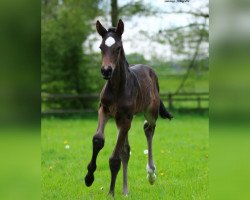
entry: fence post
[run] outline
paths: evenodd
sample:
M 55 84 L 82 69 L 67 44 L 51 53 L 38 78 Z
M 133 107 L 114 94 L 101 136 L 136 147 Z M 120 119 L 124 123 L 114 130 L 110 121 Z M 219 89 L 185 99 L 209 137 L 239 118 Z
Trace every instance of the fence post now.
M 168 99 L 169 109 L 172 109 L 173 107 L 173 103 L 172 94 L 170 92 L 168 95 Z

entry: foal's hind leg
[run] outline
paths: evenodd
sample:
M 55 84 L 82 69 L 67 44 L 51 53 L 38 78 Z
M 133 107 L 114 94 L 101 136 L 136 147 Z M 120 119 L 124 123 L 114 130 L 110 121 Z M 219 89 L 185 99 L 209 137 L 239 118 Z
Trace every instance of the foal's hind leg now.
M 144 126 L 144 131 L 147 139 L 148 149 L 148 162 L 146 168 L 148 175 L 148 177 L 150 184 L 154 184 L 155 180 L 156 180 L 156 176 L 155 172 L 156 168 L 154 164 L 152 153 L 152 141 L 154 133 L 155 128 L 155 124 L 151 124 L 147 121 L 145 121 Z
M 128 134 L 127 136 L 124 143 L 123 147 L 121 151 L 120 156 L 123 168 L 123 192 L 122 192 L 124 196 L 128 195 L 128 190 L 127 175 L 127 171 L 128 163 L 130 156 L 130 146 L 128 140 Z
M 148 178 L 151 185 L 152 184 L 154 183 L 156 179 L 156 175 L 155 174 L 156 168 L 154 164 L 152 152 L 152 143 L 155 127 L 156 126 L 155 124 L 158 117 L 159 102 L 155 101 L 153 101 L 148 108 L 146 113 L 145 114 L 146 122 L 145 120 L 144 127 L 144 131 L 147 139 L 148 149 L 148 162 L 146 168 L 148 174 Z
M 87 187 L 91 186 L 94 180 L 94 173 L 96 169 L 96 161 L 99 151 L 103 148 L 104 144 L 104 129 L 108 118 L 104 108 L 102 105 L 99 109 L 98 114 L 98 127 L 96 133 L 93 137 L 93 141 L 92 139 L 93 145 L 93 152 L 91 160 L 87 167 L 88 171 L 87 175 L 85 177 L 85 183 Z

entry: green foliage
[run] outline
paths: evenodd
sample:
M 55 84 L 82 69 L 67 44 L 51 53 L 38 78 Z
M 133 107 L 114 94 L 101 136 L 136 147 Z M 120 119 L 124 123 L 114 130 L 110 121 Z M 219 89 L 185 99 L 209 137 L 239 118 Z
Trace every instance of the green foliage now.
M 61 5 L 47 5 L 52 10 L 51 17 L 44 17 L 42 21 L 42 90 L 47 92 L 58 93 L 78 93 L 84 90 L 87 85 L 80 85 L 79 80 L 85 78 L 83 74 L 79 73 L 83 57 L 82 44 L 91 30 L 89 22 L 91 15 L 90 16 L 84 11 L 80 5 L 71 1 L 66 1 Z M 48 12 L 48 9 L 43 12 Z
M 131 54 L 128 54 L 126 57 L 127 60 L 129 64 L 147 64 L 148 62 L 144 57 L 143 55 L 135 53 Z
M 153 142 L 153 154 L 156 167 L 157 178 L 154 186 L 152 186 L 148 183 L 146 170 L 147 156 L 143 153 L 147 146 L 146 139 L 142 129 L 144 120 L 141 116 L 136 116 L 133 121 L 129 136 L 131 151 L 131 155 L 128 168 L 128 173 L 129 195 L 126 199 L 140 200 L 171 199 L 169 200 L 184 199 L 208 199 L 208 118 L 205 116 L 193 115 L 183 116 L 175 115 L 174 120 L 170 122 L 162 119 L 158 119 Z M 97 170 L 95 173 L 95 181 L 91 187 L 86 187 L 84 183 L 84 177 L 87 171 L 87 165 L 90 160 L 92 151 L 92 137 L 96 130 L 97 122 L 97 117 L 92 115 L 88 117 L 72 119 L 42 119 L 42 142 L 41 146 L 42 150 L 41 166 L 42 170 L 42 199 L 106 199 L 109 188 L 110 174 L 108 162 L 116 141 L 117 129 L 114 121 L 110 120 L 107 125 L 105 132 L 105 145 L 99 155 L 97 162 Z M 117 177 L 116 194 L 116 199 L 123 199 L 121 194 L 122 182 L 122 168 Z M 66 142 L 71 148 L 65 149 Z
M 79 80 L 83 82 L 80 84 L 84 84 L 88 85 L 87 93 L 88 92 L 100 92 L 101 89 L 105 83 L 105 81 L 102 77 L 100 72 L 101 68 L 101 54 L 99 53 L 92 53 L 85 56 L 84 57 L 83 62 L 85 67 L 83 67 L 81 68 L 82 72 L 80 73 L 85 73 L 85 71 L 88 75 L 85 80 Z
M 70 93 L 72 94 L 85 92 L 91 89 L 89 84 L 87 84 L 88 80 L 88 76 L 87 63 L 84 63 L 85 56 L 82 45 L 84 41 L 92 31 L 90 22 L 98 13 L 97 5 L 98 1 L 83 1 L 85 2 L 71 0 L 65 1 L 59 5 L 57 1 L 42 1 L 42 31 L 41 35 L 42 43 L 42 58 L 41 62 L 42 68 L 41 67 L 42 91 L 49 93 Z M 80 106 L 85 102 L 77 102 L 67 103 L 68 105 L 62 102 L 58 102 L 56 107 L 71 107 L 73 104 L 76 108 Z
M 146 16 L 152 14 L 155 10 L 149 5 L 142 1 L 135 1 L 137 2 L 132 1 L 119 8 L 118 11 L 120 16 L 128 18 L 136 15 L 142 15 Z

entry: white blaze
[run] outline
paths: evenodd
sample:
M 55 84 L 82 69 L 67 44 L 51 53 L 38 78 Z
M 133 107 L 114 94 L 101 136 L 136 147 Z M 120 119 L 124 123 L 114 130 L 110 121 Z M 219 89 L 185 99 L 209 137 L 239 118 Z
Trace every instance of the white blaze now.
M 110 47 L 114 44 L 115 44 L 115 41 L 113 37 L 108 37 L 105 42 L 105 46 L 106 44 L 109 48 Z

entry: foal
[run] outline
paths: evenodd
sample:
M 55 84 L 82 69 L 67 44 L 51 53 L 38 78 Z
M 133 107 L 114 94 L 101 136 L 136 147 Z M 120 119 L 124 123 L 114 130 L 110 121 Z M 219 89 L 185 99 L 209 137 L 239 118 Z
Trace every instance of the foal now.
M 96 133 L 93 137 L 93 151 L 92 158 L 87 168 L 88 172 L 85 178 L 85 183 L 87 186 L 91 186 L 94 180 L 94 172 L 96 169 L 96 163 L 97 155 L 104 145 L 104 131 L 105 125 L 109 117 L 114 117 L 119 131 L 116 145 L 109 160 L 109 164 L 111 172 L 111 181 L 109 193 L 114 196 L 116 178 L 122 162 L 123 168 L 123 194 L 128 195 L 127 174 L 127 168 L 130 155 L 130 148 L 128 140 L 128 133 L 134 115 L 139 112 L 143 112 L 146 120 L 144 123 L 144 131 L 147 139 L 148 149 L 148 163 L 146 167 L 149 181 L 152 185 L 156 179 L 154 162 L 152 156 L 152 140 L 154 133 L 157 118 L 159 113 L 161 117 L 170 119 L 173 117 L 165 108 L 159 97 L 159 87 L 157 77 L 153 70 L 149 67 L 141 64 L 137 65 L 129 66 L 125 56 L 121 38 L 124 30 L 124 25 L 121 19 L 119 21 L 117 27 L 106 30 L 98 20 L 96 23 L 97 32 L 102 36 L 102 42 L 100 46 L 102 54 L 102 61 L 101 74 L 107 81 L 100 95 L 100 105 L 98 113 L 98 125 Z

